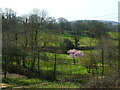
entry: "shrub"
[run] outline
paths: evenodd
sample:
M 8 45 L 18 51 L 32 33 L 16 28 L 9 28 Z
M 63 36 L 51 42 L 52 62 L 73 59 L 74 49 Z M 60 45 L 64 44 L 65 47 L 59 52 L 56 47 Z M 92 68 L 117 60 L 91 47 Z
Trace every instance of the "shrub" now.
M 64 39 L 64 40 L 61 44 L 60 46 L 63 51 L 64 49 L 64 52 L 66 52 L 71 49 L 74 49 L 75 47 L 73 43 L 68 39 Z
M 86 85 L 86 87 L 91 88 L 115 88 L 119 86 L 119 81 L 115 75 L 113 76 L 108 76 L 104 77 L 106 76 L 100 77 L 95 77 L 90 79 Z

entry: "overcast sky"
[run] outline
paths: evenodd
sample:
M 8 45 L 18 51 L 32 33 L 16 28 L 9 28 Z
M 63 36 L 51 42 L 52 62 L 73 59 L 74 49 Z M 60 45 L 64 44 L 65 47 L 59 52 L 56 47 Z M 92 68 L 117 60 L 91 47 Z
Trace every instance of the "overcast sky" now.
M 16 11 L 18 15 L 28 14 L 29 12 L 33 10 L 33 8 L 43 9 L 47 10 L 49 16 L 52 16 L 56 18 L 63 17 L 69 20 L 69 21 L 74 20 L 85 20 L 83 19 L 92 20 L 103 20 L 118 21 L 118 3 L 120 0 L 0 0 L 0 8 L 4 9 L 5 8 L 11 8 L 15 11 Z

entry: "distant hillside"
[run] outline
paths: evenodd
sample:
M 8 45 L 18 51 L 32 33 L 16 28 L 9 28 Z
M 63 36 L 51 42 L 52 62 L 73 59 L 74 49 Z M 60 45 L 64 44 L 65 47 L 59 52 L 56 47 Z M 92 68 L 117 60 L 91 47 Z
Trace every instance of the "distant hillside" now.
M 108 24 L 106 23 L 111 23 L 113 25 L 118 25 L 118 22 L 112 21 L 101 20 L 97 20 L 98 22 L 102 22 Z
M 100 22 L 107 24 L 118 25 L 118 22 L 112 21 L 100 20 L 94 20 Z M 92 20 L 75 20 L 73 21 L 70 22 L 72 23 L 79 21 L 82 22 L 94 21 Z

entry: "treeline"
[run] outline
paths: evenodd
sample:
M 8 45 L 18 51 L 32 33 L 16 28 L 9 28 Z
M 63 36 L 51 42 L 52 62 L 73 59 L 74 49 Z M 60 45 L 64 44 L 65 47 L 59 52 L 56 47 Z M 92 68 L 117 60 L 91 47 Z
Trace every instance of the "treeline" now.
M 56 69 L 57 53 L 61 52 L 62 50 L 62 53 L 66 53 L 67 50 L 77 48 L 75 49 L 79 49 L 79 43 L 80 37 L 85 36 L 87 36 L 91 38 L 95 38 L 99 40 L 99 44 L 97 45 L 95 49 L 98 50 L 98 55 L 100 63 L 101 61 L 102 71 L 102 75 L 104 74 L 104 70 L 105 62 L 108 62 L 111 67 L 112 64 L 117 65 L 118 65 L 117 61 L 118 63 L 117 56 L 118 58 L 117 48 L 112 49 L 113 46 L 116 46 L 109 40 L 111 40 L 107 32 L 111 31 L 115 31 L 117 29 L 111 24 L 105 24 L 100 22 L 87 20 L 85 21 L 79 21 L 71 22 L 66 19 L 61 17 L 57 19 L 53 17 L 49 17 L 47 16 L 47 12 L 44 10 L 34 9 L 29 16 L 17 16 L 15 11 L 11 9 L 8 8 L 3 11 L 2 12 L 2 65 L 4 73 L 4 76 L 6 79 L 6 75 L 7 71 L 12 72 L 18 72 L 26 74 L 30 76 L 34 75 L 39 76 L 41 77 L 45 75 L 45 72 L 44 75 L 40 67 L 40 63 L 41 57 L 40 58 L 41 51 L 42 53 L 44 49 L 50 50 L 50 52 L 54 53 L 53 62 L 54 62 L 53 67 L 53 73 L 50 77 L 50 73 L 49 75 L 49 79 L 53 76 L 52 80 L 56 78 Z M 87 69 L 89 73 L 91 69 L 93 70 L 97 69 L 97 66 L 96 66 L 98 62 L 95 61 L 94 53 L 90 49 L 90 62 L 94 62 L 92 63 L 87 63 L 84 65 Z M 74 42 L 73 42 L 68 38 L 63 40 L 63 39 L 58 36 L 59 35 L 64 34 L 64 32 L 69 32 L 71 36 L 74 40 Z M 91 39 L 88 46 L 92 46 Z M 57 46 L 60 49 L 53 49 Z M 53 47 L 53 48 L 49 48 L 47 47 Z M 37 69 L 36 66 L 36 62 L 37 64 Z

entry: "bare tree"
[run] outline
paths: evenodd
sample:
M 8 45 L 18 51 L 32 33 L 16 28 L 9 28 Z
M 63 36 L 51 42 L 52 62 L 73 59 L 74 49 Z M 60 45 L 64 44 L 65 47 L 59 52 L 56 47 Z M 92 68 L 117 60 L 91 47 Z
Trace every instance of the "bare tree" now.
M 38 35 L 41 29 L 43 29 L 45 26 L 45 22 L 47 14 L 48 13 L 44 10 L 34 9 L 33 12 L 29 18 L 29 22 L 31 27 L 30 26 L 31 32 L 30 30 L 31 34 L 30 37 L 31 35 L 31 43 L 32 51 L 33 59 L 31 64 L 31 68 L 35 68 L 34 67 L 36 61 L 37 55 L 38 57 L 38 61 L 40 59 L 39 54 L 39 50 L 35 49 L 38 47 Z M 39 61 L 38 62 L 39 64 Z

